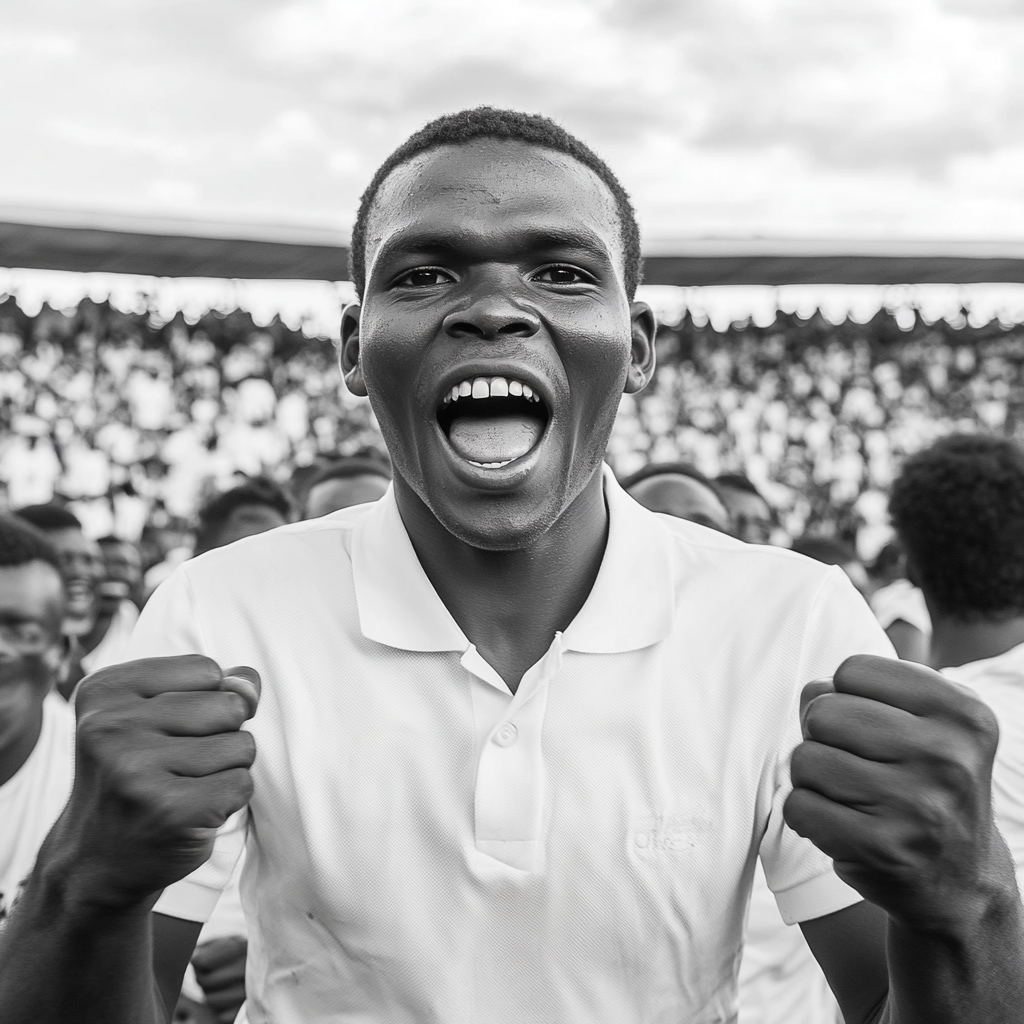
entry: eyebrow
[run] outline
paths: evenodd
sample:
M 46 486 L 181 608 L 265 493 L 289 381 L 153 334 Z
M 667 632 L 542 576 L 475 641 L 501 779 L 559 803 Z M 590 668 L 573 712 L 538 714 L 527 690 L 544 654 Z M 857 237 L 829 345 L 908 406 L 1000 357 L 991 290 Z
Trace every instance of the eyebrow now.
M 383 244 L 374 259 L 374 265 L 405 256 L 464 257 L 471 249 L 483 247 L 483 242 L 471 233 L 455 231 L 441 235 L 434 232 L 422 232 L 410 231 L 393 237 Z M 585 255 L 598 262 L 605 264 L 611 263 L 614 257 L 592 232 L 554 228 L 527 229 L 517 233 L 510 248 L 526 251 L 568 250 Z

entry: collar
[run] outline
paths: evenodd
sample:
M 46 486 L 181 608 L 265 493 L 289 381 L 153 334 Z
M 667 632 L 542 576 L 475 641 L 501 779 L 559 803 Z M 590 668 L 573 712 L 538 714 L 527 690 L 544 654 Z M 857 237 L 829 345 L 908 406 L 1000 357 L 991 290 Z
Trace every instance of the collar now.
M 603 467 L 604 491 L 609 513 L 608 541 L 597 579 L 583 607 L 563 634 L 563 648 L 585 653 L 618 653 L 645 648 L 669 636 L 674 618 L 674 581 L 671 533 L 658 517 L 639 505 L 622 490 L 609 467 Z M 427 579 L 400 516 L 392 486 L 353 527 L 352 546 L 353 578 L 361 632 L 369 639 L 394 648 L 415 651 L 466 651 L 471 644 Z

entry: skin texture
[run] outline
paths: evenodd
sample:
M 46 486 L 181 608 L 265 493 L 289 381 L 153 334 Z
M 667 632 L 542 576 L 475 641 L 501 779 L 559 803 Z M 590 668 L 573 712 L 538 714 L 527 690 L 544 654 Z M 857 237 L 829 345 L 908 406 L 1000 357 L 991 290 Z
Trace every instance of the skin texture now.
M 602 183 L 572 160 L 518 144 L 484 142 L 426 153 L 388 178 L 370 220 L 367 286 L 362 307 L 345 310 L 342 361 L 350 389 L 369 395 L 393 457 L 398 507 L 427 576 L 468 637 L 513 687 L 586 601 L 603 554 L 608 524 L 598 469 L 620 394 L 641 389 L 653 369 L 654 322 L 649 308 L 626 297 L 614 207 Z M 805 925 L 803 931 L 836 992 L 848 1024 L 1019 1024 L 1024 997 L 1024 918 L 1008 853 L 991 820 L 992 717 L 978 700 L 924 668 L 877 658 L 852 658 L 836 672 L 834 685 L 811 684 L 803 717 L 806 738 L 792 758 L 794 789 L 785 806 L 786 821 L 834 858 L 840 873 L 876 906 L 856 906 Z M 222 691 L 232 683 L 210 659 L 192 657 L 132 662 L 89 677 L 79 698 L 79 760 L 72 800 L 45 844 L 19 909 L 0 938 L 0 1019 L 15 1024 L 147 1024 L 167 1020 L 199 927 L 149 916 L 158 890 L 204 860 L 216 826 L 248 799 L 253 748 L 237 730 L 255 703 Z M 491 475 L 460 464 L 448 449 L 435 415 L 446 386 L 486 370 L 534 382 L 551 413 L 547 434 L 533 455 Z
M 701 524 L 725 533 L 729 533 L 730 521 L 729 514 L 722 502 L 715 493 L 698 481 L 680 474 L 666 474 L 647 478 L 634 485 L 629 492 L 632 497 L 651 511 L 672 515 L 685 520 Z
M 385 492 L 390 482 L 383 477 L 375 474 L 362 474 L 353 476 L 336 478 L 323 481 L 310 489 L 307 499 L 304 519 L 318 518 L 337 510 L 359 504 L 378 500 Z
M 721 486 L 721 494 L 732 520 L 732 534 L 747 543 L 768 544 L 774 527 L 770 508 L 762 498 L 749 492 L 726 486 Z
M 43 702 L 59 673 L 63 652 L 61 629 L 64 607 L 64 597 L 61 577 L 51 565 L 42 561 L 34 561 L 20 566 L 0 568 L 0 786 L 9 781 L 23 765 L 35 747 L 41 731 Z

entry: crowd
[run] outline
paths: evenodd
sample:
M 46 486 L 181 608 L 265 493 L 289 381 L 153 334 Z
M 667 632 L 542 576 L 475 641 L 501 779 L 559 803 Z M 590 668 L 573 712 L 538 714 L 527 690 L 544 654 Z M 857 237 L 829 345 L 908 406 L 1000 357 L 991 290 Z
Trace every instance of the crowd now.
M 239 476 L 270 475 L 282 483 L 327 456 L 383 446 L 370 408 L 342 387 L 334 344 L 274 322 L 261 328 L 242 310 L 159 324 L 149 312 L 128 313 L 85 299 L 72 312 L 44 308 L 28 317 L 9 296 L 0 305 L 0 478 L 12 507 L 49 500 L 54 493 L 72 501 L 93 534 L 116 533 L 136 539 L 147 522 L 162 528 L 189 523 L 202 500 Z M 623 476 L 650 462 L 687 460 L 711 478 L 726 472 L 745 474 L 768 496 L 787 535 L 839 533 L 852 543 L 859 527 L 884 523 L 884 496 L 903 457 L 951 429 L 979 429 L 1017 436 L 1024 412 L 1024 326 L 915 321 L 902 327 L 895 314 L 884 309 L 868 322 L 829 323 L 819 313 L 807 319 L 781 312 L 767 328 L 741 322 L 721 331 L 690 316 L 658 333 L 659 367 L 653 384 L 637 397 L 624 397 L 608 451 L 609 463 Z

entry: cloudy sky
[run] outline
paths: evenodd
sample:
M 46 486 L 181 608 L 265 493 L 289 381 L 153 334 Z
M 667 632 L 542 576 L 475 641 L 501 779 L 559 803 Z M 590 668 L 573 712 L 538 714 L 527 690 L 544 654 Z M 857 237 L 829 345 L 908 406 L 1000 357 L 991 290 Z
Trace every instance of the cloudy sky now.
M 437 113 L 485 102 L 546 112 L 582 136 L 609 160 L 634 197 L 650 242 L 697 236 L 783 236 L 1019 239 L 1024 237 L 1024 0 L 504 0 L 503 4 L 467 0 L 0 0 L 0 203 L 347 229 L 359 194 L 378 162 L 409 132 Z

